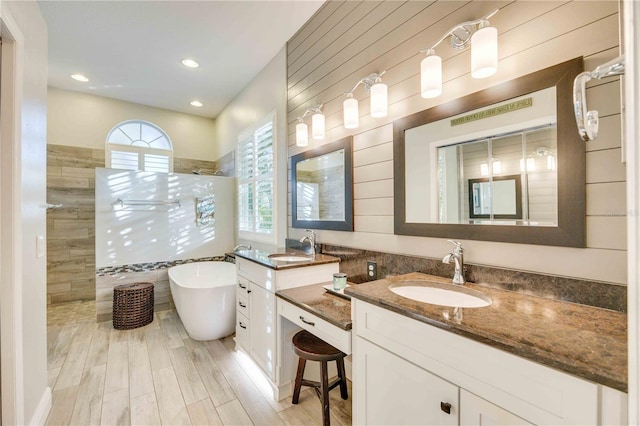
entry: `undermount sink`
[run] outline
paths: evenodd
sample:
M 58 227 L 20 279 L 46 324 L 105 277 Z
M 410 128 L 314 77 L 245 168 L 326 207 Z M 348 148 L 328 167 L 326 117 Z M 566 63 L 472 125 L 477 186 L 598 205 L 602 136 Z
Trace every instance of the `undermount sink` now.
M 400 281 L 390 284 L 389 289 L 393 292 L 403 297 L 417 301 L 437 305 L 451 307 L 470 308 L 485 307 L 492 304 L 491 299 L 481 292 L 452 284 L 448 284 L 428 281 L 414 280 L 409 280 L 405 281 Z
M 268 256 L 268 257 L 273 260 L 280 261 L 295 262 L 310 261 L 313 259 L 311 257 L 302 255 L 288 254 L 272 254 Z

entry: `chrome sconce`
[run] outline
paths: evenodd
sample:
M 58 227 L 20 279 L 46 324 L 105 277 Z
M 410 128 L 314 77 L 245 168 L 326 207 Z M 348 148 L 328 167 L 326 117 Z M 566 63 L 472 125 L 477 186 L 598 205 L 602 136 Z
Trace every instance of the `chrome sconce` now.
M 624 74 L 625 68 L 625 60 L 624 56 L 620 56 L 599 66 L 593 71 L 584 71 L 575 78 L 573 88 L 574 110 L 579 134 L 582 140 L 586 142 L 595 140 L 598 134 L 599 124 L 599 115 L 597 110 L 588 110 L 586 102 L 586 83 L 592 79 L 600 79 Z
M 428 56 L 421 61 L 421 97 L 426 98 L 434 98 L 442 94 L 442 59 L 435 54 L 435 48 L 450 36 L 450 46 L 457 50 L 461 50 L 471 44 L 471 76 L 478 79 L 489 77 L 497 71 L 498 54 L 497 49 L 497 29 L 490 26 L 488 19 L 500 10 L 496 9 L 490 13 L 476 20 L 464 22 L 453 27 L 447 32 L 430 48 L 420 51 Z
M 298 123 L 296 126 L 296 146 L 302 147 L 307 146 L 309 141 L 308 132 L 308 127 L 304 120 L 304 119 L 308 114 L 312 114 L 312 139 L 317 140 L 321 140 L 325 138 L 325 117 L 322 111 L 323 104 L 307 110 L 302 116 L 298 118 Z
M 386 71 L 379 73 L 373 73 L 358 81 L 351 91 L 346 94 L 347 98 L 343 103 L 343 109 L 344 127 L 348 129 L 356 129 L 359 125 L 359 118 L 358 101 L 353 97 L 353 93 L 361 83 L 364 85 L 366 90 L 370 92 L 370 112 L 371 116 L 377 118 L 386 116 L 388 108 L 388 91 L 387 86 L 382 82 L 381 77 Z

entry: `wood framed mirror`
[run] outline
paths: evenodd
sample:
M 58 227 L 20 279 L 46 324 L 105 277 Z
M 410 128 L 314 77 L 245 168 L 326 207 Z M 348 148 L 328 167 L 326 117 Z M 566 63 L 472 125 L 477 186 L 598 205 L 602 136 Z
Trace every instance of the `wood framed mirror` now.
M 352 136 L 320 146 L 291 157 L 292 205 L 292 228 L 302 228 L 353 231 L 353 177 L 352 154 Z
M 572 88 L 574 79 L 583 69 L 583 58 L 576 58 L 394 121 L 394 234 L 573 247 L 585 247 L 586 176 L 585 148 L 576 131 L 573 115 Z M 502 175 L 520 175 L 522 184 L 521 218 L 510 220 L 495 216 L 476 218 L 470 217 L 470 181 L 474 179 L 500 180 Z M 543 192 L 549 196 L 546 204 L 537 198 Z M 547 181 L 544 191 L 538 189 L 542 180 Z M 508 156 L 508 151 L 517 153 Z

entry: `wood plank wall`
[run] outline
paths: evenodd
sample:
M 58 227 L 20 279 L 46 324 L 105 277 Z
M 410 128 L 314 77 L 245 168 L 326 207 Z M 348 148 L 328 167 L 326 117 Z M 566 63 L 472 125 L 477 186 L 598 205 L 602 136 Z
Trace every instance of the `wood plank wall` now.
M 449 244 L 439 239 L 397 236 L 393 235 L 393 178 L 392 123 L 395 119 L 582 55 L 587 70 L 619 55 L 618 1 L 353 1 L 328 1 L 287 44 L 288 106 L 288 157 L 318 145 L 301 148 L 295 147 L 295 123 L 307 108 L 323 103 L 328 136 L 321 143 L 328 143 L 349 135 L 354 135 L 354 183 L 355 229 L 353 233 L 329 231 L 319 231 L 321 242 L 395 253 L 432 257 L 443 256 Z M 626 284 L 626 227 L 625 166 L 621 163 L 620 84 L 618 77 L 589 83 L 587 95 L 589 107 L 600 111 L 601 131 L 597 141 L 587 143 L 587 249 L 576 249 L 465 241 L 467 262 Z M 469 70 L 470 50 L 454 51 L 444 43 L 436 50 L 443 60 L 443 95 L 433 100 L 422 99 L 419 93 L 419 68 L 423 55 L 418 51 L 429 47 L 453 26 L 467 20 L 476 19 L 499 7 L 500 11 L 490 20 L 499 32 L 499 70 L 494 76 L 481 80 L 471 79 Z M 360 78 L 384 70 L 383 81 L 389 86 L 389 116 L 379 119 L 369 117 L 368 93 L 360 86 L 353 95 L 360 101 L 360 128 L 346 131 L 342 124 L 342 103 L 345 95 Z M 301 230 L 291 228 L 291 202 L 289 181 L 289 236 L 302 236 Z

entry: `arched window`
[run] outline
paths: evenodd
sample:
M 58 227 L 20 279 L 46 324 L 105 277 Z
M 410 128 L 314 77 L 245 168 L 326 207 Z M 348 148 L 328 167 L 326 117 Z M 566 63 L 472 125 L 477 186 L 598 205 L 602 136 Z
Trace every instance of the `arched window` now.
M 165 132 L 154 124 L 140 120 L 130 120 L 118 124 L 108 133 L 106 143 L 106 167 L 110 168 L 134 170 L 141 170 L 155 172 L 173 172 L 173 154 L 171 140 Z

